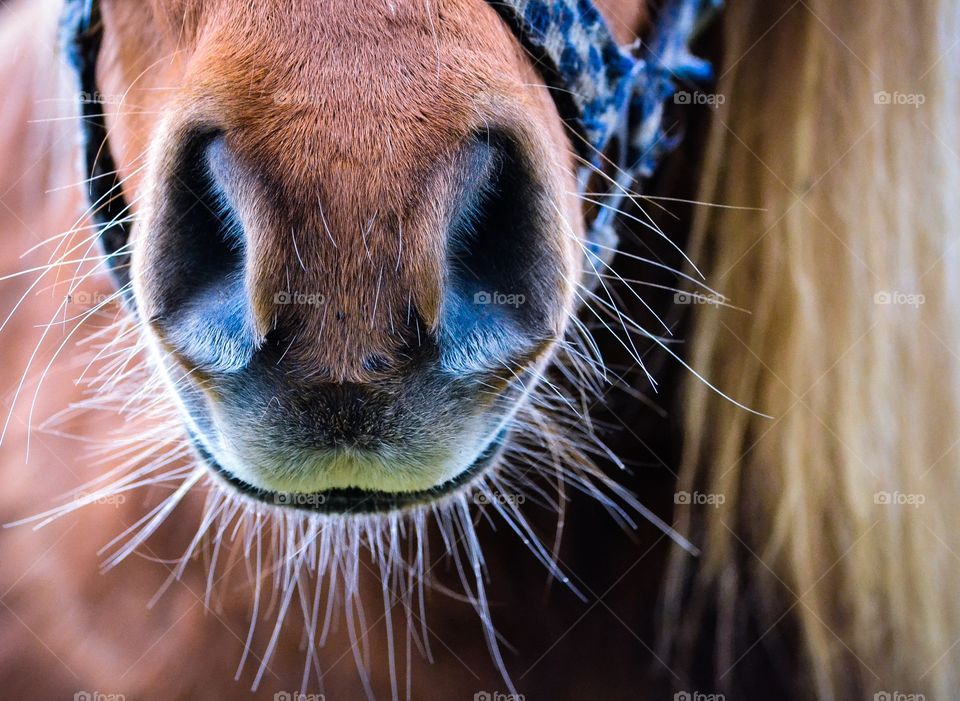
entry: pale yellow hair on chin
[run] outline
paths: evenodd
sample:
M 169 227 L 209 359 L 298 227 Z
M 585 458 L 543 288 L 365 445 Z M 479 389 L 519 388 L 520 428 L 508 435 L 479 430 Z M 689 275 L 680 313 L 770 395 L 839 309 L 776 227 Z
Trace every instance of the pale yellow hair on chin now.
M 698 561 L 678 551 L 671 569 L 673 592 L 693 577 L 692 596 L 668 599 L 667 616 L 688 622 L 671 628 L 668 643 L 679 648 L 696 640 L 702 612 L 713 610 L 719 627 L 718 682 L 728 681 L 761 633 L 776 638 L 794 627 L 785 641 L 802 660 L 801 698 L 871 698 L 878 691 L 926 694 L 928 699 L 960 698 L 960 235 L 960 8 L 953 0 L 878 2 L 870 0 L 756 0 L 728 3 L 724 16 L 724 59 L 718 89 L 726 101 L 714 118 L 700 200 L 762 209 L 702 209 L 692 258 L 705 266 L 708 282 L 752 314 L 699 304 L 690 334 L 693 366 L 726 393 L 774 418 L 766 419 L 744 412 L 693 379 L 685 389 L 686 443 L 680 490 L 724 494 L 723 506 L 677 506 L 681 530 L 704 550 Z M 753 615 L 759 630 L 749 635 L 731 622 Z

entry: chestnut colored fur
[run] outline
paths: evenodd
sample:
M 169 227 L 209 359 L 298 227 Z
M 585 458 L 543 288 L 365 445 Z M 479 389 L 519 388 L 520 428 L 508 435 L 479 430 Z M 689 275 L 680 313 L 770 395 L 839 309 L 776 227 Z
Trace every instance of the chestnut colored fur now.
M 574 274 L 580 261 L 562 227 L 579 235 L 583 228 L 566 134 L 542 81 L 514 38 L 484 0 L 309 1 L 253 4 L 229 0 L 133 2 L 104 1 L 107 29 L 99 80 L 104 95 L 127 95 L 110 113 L 111 142 L 134 210 L 149 220 L 163 204 L 151 199 L 173 166 L 167 157 L 190 125 L 214 124 L 228 132 L 244 191 L 253 244 L 252 286 L 260 295 L 255 306 L 258 332 L 265 334 L 272 322 L 268 301 L 277 279 L 291 277 L 290 289 L 317 290 L 333 297 L 343 320 L 304 318 L 314 342 L 296 348 L 301 366 L 323 365 L 340 379 L 365 380 L 364 357 L 395 352 L 384 329 L 413 303 L 427 324 L 436 325 L 442 277 L 442 234 L 459 182 L 456 147 L 467 135 L 489 123 L 509 126 L 519 136 L 559 209 L 543 213 L 556 229 L 553 245 Z M 302 631 L 294 624 L 284 629 L 261 691 L 249 693 L 249 669 L 239 683 L 233 679 L 248 624 L 250 592 L 241 576 L 219 586 L 212 611 L 204 611 L 204 568 L 197 564 L 148 611 L 145 604 L 170 574 L 168 567 L 153 560 L 177 557 L 193 533 L 201 499 L 191 499 L 141 553 L 106 574 L 97 573 L 98 549 L 142 515 L 145 503 L 136 495 L 120 505 L 95 505 L 36 532 L 25 526 L 0 532 L 0 685 L 6 698 L 67 699 L 80 690 L 125 694 L 127 699 L 273 698 L 275 691 L 297 689 L 303 668 Z M 4 152 L 1 273 L 18 271 L 21 251 L 72 225 L 82 204 L 77 182 L 74 123 L 68 119 L 72 89 L 53 57 L 57 1 L 16 3 L 5 11 L 0 37 L 0 78 L 11 96 L 1 107 L 0 152 Z M 35 435 L 26 466 L 28 406 L 17 409 L 3 448 L 0 517 L 5 523 L 46 509 L 59 495 L 110 467 L 89 460 L 74 439 Z M 436 663 L 429 664 L 413 651 L 413 698 L 470 698 L 475 690 L 502 688 L 470 607 L 434 593 L 427 604 Z M 538 610 L 543 574 L 506 534 L 486 536 L 492 569 L 526 584 L 497 591 L 517 609 L 496 612 L 517 635 L 537 630 L 519 614 Z M 45 323 L 61 301 L 55 293 L 30 297 L 5 331 L 3 398 L 10 400 L 33 346 L 8 340 L 34 338 L 34 325 Z M 327 699 L 357 699 L 361 695 L 343 624 L 320 653 Z M 545 665 L 525 683 L 579 699 L 607 663 L 623 670 L 624 659 L 610 654 L 576 671 L 580 646 L 562 647 L 572 666 L 561 685 Z M 54 364 L 34 412 L 48 417 L 82 397 L 69 352 Z M 633 38 L 643 15 L 640 0 L 600 1 L 619 39 Z M 150 242 L 135 240 L 135 281 L 144 301 L 165 272 L 149 255 Z M 379 694 L 389 694 L 383 623 L 371 621 L 372 681 Z M 100 440 L 115 428 L 108 413 L 72 416 L 61 431 Z M 28 288 L 24 277 L 0 283 L 3 298 L 14 302 Z M 386 63 L 408 79 L 401 83 L 375 79 Z M 280 109 L 277 94 L 306 99 L 304 109 Z M 376 581 L 364 597 L 375 611 L 380 596 Z M 111 285 L 100 275 L 93 283 L 106 295 Z M 253 646 L 258 655 L 267 641 L 262 630 Z M 553 320 L 562 325 L 570 299 Z M 385 270 L 379 292 L 373 282 Z M 547 604 L 536 617 L 551 615 Z
M 328 368 L 338 382 L 365 380 L 362 360 L 373 355 L 390 356 L 395 352 L 389 330 L 405 318 L 411 303 L 431 329 L 438 323 L 447 227 L 465 182 L 457 169 L 458 149 L 471 133 L 505 125 L 519 132 L 564 210 L 564 220 L 548 224 L 559 232 L 564 223 L 580 231 L 577 200 L 573 196 L 572 165 L 565 134 L 548 93 L 507 27 L 486 4 L 469 0 L 431 4 L 413 1 L 388 4 L 292 0 L 238 13 L 236 2 L 198 2 L 182 8 L 169 3 L 105 2 L 106 29 L 101 84 L 106 94 L 130 93 L 147 114 L 110 119 L 120 163 L 134 164 L 146 146 L 156 154 L 155 181 L 168 176 L 181 134 L 200 125 L 224 129 L 233 160 L 240 213 L 249 240 L 249 283 L 255 291 L 255 325 L 262 338 L 274 325 L 276 310 L 273 295 L 283 289 L 321 292 L 327 300 L 322 312 L 297 316 L 298 333 L 308 340 L 292 349 L 304 366 Z M 135 282 L 148 303 L 165 274 L 164 262 L 149 258 L 151 246 L 135 246 Z M 558 233 L 550 245 L 568 249 L 572 246 Z M 128 191 L 136 194 L 141 186 L 134 177 Z M 152 110 L 170 110 L 163 121 Z M 142 313 L 149 319 L 156 311 L 148 306 Z

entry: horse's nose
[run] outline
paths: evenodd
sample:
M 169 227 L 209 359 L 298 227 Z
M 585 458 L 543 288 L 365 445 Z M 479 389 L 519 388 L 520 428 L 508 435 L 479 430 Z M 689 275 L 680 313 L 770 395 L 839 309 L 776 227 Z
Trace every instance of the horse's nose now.
M 445 233 L 447 242 L 442 313 L 438 323 L 443 362 L 454 370 L 477 370 L 510 367 L 542 342 L 554 339 L 559 333 L 571 290 L 569 252 L 575 238 L 568 224 L 558 219 L 557 195 L 548 191 L 519 143 L 505 134 L 483 133 L 468 148 L 470 168 L 464 197 L 455 203 L 451 226 Z
M 418 235 L 364 229 L 364 218 L 349 219 L 338 213 L 370 204 L 358 194 L 321 188 L 328 199 L 299 207 L 278 206 L 284 192 L 312 189 L 304 182 L 265 187 L 256 167 L 244 166 L 222 135 L 193 136 L 178 162 L 172 164 L 160 190 L 146 244 L 151 262 L 144 272 L 148 317 L 169 348 L 192 368 L 210 373 L 232 372 L 248 366 L 269 333 L 293 348 L 291 359 L 307 346 L 316 363 L 334 369 L 386 350 L 386 344 L 374 342 L 375 326 L 389 328 L 391 335 L 414 315 L 426 320 L 424 332 L 446 368 L 458 372 L 510 368 L 542 342 L 556 337 L 562 324 L 567 283 L 563 225 L 550 213 L 558 210 L 517 142 L 505 136 L 472 137 L 448 164 L 447 189 L 434 191 L 408 209 L 408 229 L 421 229 Z M 433 296 L 432 310 L 411 308 L 411 300 Z M 298 295 L 293 305 L 276 295 Z M 299 247 L 293 230 L 301 231 Z M 339 347 L 327 353 L 322 346 Z
M 224 139 L 217 134 L 192 135 L 182 150 L 165 171 L 153 208 L 154 213 L 144 246 L 149 249 L 149 265 L 144 266 L 147 294 L 140 296 L 147 315 L 171 350 L 184 358 L 192 367 L 211 372 L 236 370 L 248 362 L 261 340 L 262 332 L 258 332 L 246 274 L 249 246 L 235 203 L 226 186 L 230 164 Z

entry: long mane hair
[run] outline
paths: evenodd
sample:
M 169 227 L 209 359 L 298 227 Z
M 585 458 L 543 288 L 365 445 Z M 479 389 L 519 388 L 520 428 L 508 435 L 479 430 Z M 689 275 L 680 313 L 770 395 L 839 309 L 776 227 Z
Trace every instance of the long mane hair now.
M 765 419 L 733 407 L 698 381 L 688 381 L 684 395 L 685 455 L 679 490 L 724 495 L 722 507 L 678 511 L 683 531 L 704 550 L 696 563 L 680 553 L 674 559 L 666 620 L 714 618 L 719 638 L 716 678 L 725 681 L 749 648 L 787 638 L 805 660 L 806 695 L 829 699 L 897 691 L 952 699 L 960 686 L 960 605 L 955 590 L 960 574 L 960 534 L 955 501 L 960 490 L 960 306 L 956 301 L 960 277 L 958 157 L 960 8 L 947 0 L 894 3 L 767 0 L 729 3 L 724 14 L 724 55 L 717 92 L 726 98 L 712 125 L 699 199 L 714 203 L 755 206 L 763 209 L 701 209 L 691 257 L 706 268 L 707 279 L 751 314 L 698 304 L 691 332 L 691 364 L 725 391 L 774 418 Z M 668 635 L 671 644 L 692 643 L 699 629 L 679 627 Z M 742 623 L 752 617 L 757 625 L 749 637 Z

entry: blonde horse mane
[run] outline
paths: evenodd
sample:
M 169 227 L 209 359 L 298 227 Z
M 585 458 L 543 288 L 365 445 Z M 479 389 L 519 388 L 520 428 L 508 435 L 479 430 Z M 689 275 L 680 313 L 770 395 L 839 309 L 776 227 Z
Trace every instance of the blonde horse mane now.
M 956 304 L 960 273 L 957 126 L 960 122 L 960 6 L 948 0 L 880 4 L 869 0 L 730 1 L 724 14 L 724 58 L 717 92 L 726 98 L 713 123 L 700 199 L 763 209 L 706 209 L 698 220 L 693 259 L 706 265 L 707 280 L 752 314 L 699 304 L 691 331 L 693 366 L 724 391 L 773 418 L 751 416 L 693 380 L 685 388 L 685 460 L 679 490 L 723 496 L 708 506 L 677 506 L 681 529 L 704 550 L 698 562 L 678 552 L 671 570 L 674 596 L 668 599 L 667 619 L 683 616 L 690 624 L 670 631 L 670 643 L 682 648 L 696 641 L 704 615 L 715 618 L 719 644 L 714 676 L 721 686 L 748 654 L 777 640 L 803 659 L 804 696 L 829 699 L 870 698 L 880 692 L 956 698 L 960 690 L 960 606 L 955 587 L 960 578 L 960 451 L 960 305 Z M 746 617 L 756 620 L 756 633 L 747 637 L 741 624 Z

